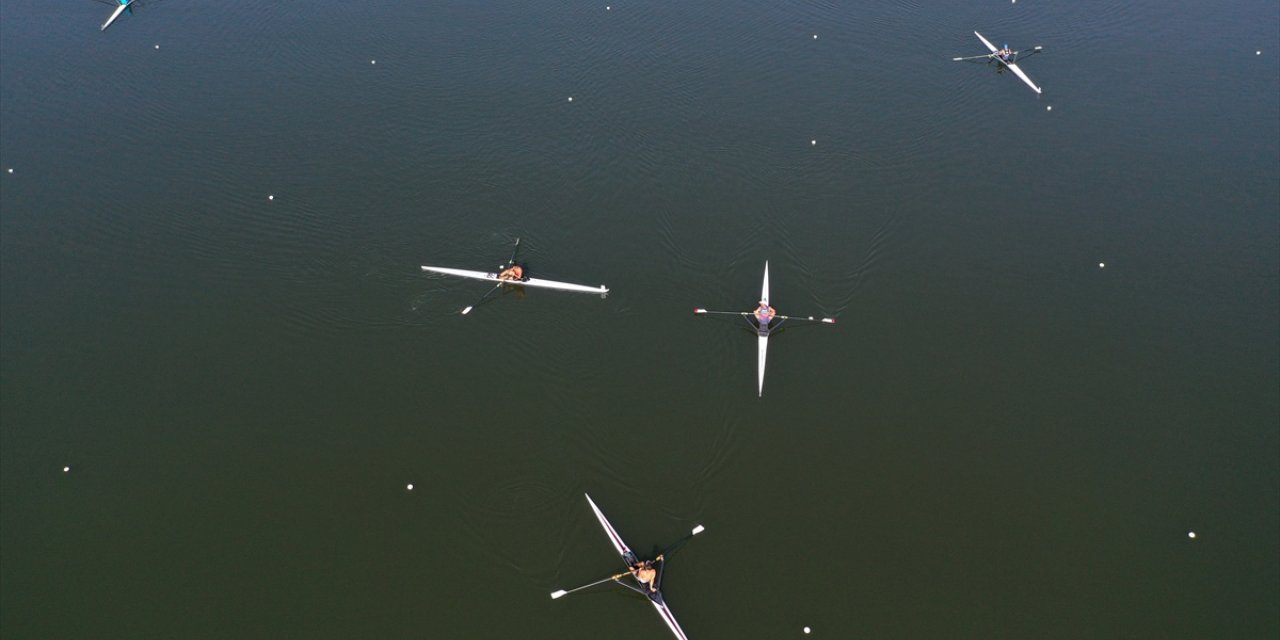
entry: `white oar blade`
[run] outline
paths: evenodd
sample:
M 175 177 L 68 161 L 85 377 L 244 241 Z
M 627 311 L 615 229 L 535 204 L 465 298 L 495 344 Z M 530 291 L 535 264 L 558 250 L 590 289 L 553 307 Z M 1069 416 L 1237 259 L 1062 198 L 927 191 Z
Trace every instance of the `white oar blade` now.
M 823 323 L 830 324 L 835 324 L 837 319 L 833 318 L 824 318 L 821 320 Z
M 707 309 L 703 308 L 695 308 L 694 311 L 695 314 L 705 314 L 708 312 Z
M 699 534 L 705 530 L 704 526 L 700 525 L 698 525 L 693 528 L 691 535 L 695 535 Z
M 568 592 L 564 590 L 559 590 L 550 594 L 551 599 L 557 599 L 567 594 Z
M 463 315 L 467 315 L 474 308 L 473 306 L 469 306 L 465 308 L 460 312 Z

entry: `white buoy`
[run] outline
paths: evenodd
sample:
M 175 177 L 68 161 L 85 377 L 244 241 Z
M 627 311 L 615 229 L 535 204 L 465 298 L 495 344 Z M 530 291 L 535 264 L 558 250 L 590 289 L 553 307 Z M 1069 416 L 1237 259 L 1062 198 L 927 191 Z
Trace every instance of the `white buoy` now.
M 811 633 L 811 628 L 807 626 L 803 627 L 803 632 L 807 635 Z
M 371 60 L 371 65 L 376 65 L 376 58 L 375 60 Z
M 1187 535 L 1189 539 L 1195 539 L 1197 534 L 1193 531 L 1189 531 Z
M 274 200 L 274 195 L 269 195 L 268 198 L 268 200 Z
M 157 50 L 161 47 L 157 44 L 153 47 Z
M 1105 263 L 1103 262 L 1101 262 L 1097 264 L 1099 268 L 1105 268 Z
M 818 35 L 817 34 L 813 34 L 813 39 L 818 39 Z
M 1261 51 L 1259 49 L 1257 52 L 1256 50 L 1256 55 L 1261 55 Z
M 13 174 L 14 173 L 14 169 L 12 168 L 8 168 L 7 171 L 9 174 Z
M 611 10 L 611 6 L 606 6 L 606 10 L 608 11 Z
M 69 466 L 64 466 L 62 470 L 64 474 L 65 473 L 69 473 L 69 472 L 71 469 L 71 467 Z
M 410 491 L 412 491 L 414 487 L 415 486 L 411 483 L 406 485 L 406 489 Z
M 1046 107 L 1047 112 L 1052 110 L 1052 105 Z
M 814 140 L 811 140 L 811 146 L 816 146 L 816 139 L 812 139 Z
M 571 95 L 569 98 L 568 96 L 568 101 L 571 102 L 573 101 L 573 97 Z

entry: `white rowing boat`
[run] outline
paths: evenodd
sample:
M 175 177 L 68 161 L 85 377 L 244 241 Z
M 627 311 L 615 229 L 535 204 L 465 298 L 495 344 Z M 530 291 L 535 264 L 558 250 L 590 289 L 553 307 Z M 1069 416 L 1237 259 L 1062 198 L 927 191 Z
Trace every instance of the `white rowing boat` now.
M 134 0 L 121 0 L 119 4 L 107 20 L 101 26 L 100 31 L 104 31 L 127 10 L 133 4 Z
M 992 58 L 1005 67 L 1009 69 L 1018 77 L 1038 94 L 1042 94 L 1042 89 L 1034 84 L 1032 80 L 1021 70 L 1015 62 L 1005 60 L 997 55 L 993 55 L 1000 50 L 978 32 L 974 31 L 975 34 L 980 40 L 992 53 Z
M 758 397 L 762 397 L 763 383 L 764 382 L 769 330 L 767 325 L 758 327 Z M 768 305 L 769 301 L 769 284 L 768 261 L 765 262 L 764 273 L 761 297 L 761 301 Z
M 654 580 L 656 590 L 650 591 L 646 583 L 641 583 L 631 574 L 632 579 L 637 585 L 636 590 L 644 594 L 653 605 L 667 626 L 679 640 L 687 640 L 687 636 L 683 631 L 663 599 L 660 589 L 662 570 L 665 565 L 665 561 L 659 561 L 657 576 Z M 639 560 L 635 553 L 630 550 L 588 494 L 584 494 L 597 518 L 628 569 L 637 564 Z M 695 527 L 690 535 L 695 535 L 703 530 L 700 525 Z
M 740 316 L 757 332 L 758 348 L 758 397 L 762 397 L 766 367 L 768 340 L 770 333 L 784 322 L 790 320 L 801 322 L 813 322 L 825 324 L 836 324 L 835 318 L 776 315 L 772 317 L 769 323 L 765 324 L 752 312 L 715 311 L 702 308 L 694 308 L 695 315 L 713 315 Z M 760 300 L 770 306 L 769 265 L 765 261 L 764 272 Z
M 498 280 L 498 273 L 429 266 L 420 266 L 423 271 L 474 279 L 491 281 L 495 283 L 544 288 L 575 292 L 594 293 L 603 295 L 608 293 L 609 289 L 603 285 L 596 287 L 557 281 L 534 278 L 529 278 L 522 280 Z

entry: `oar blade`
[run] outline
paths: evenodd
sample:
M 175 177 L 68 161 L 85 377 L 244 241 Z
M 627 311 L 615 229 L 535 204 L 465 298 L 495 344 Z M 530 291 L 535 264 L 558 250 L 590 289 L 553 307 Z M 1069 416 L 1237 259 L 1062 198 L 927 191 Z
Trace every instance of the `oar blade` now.
M 461 315 L 466 315 L 470 313 L 473 310 L 474 306 L 469 306 L 460 311 Z
M 836 319 L 834 318 L 822 318 L 821 322 L 828 324 L 834 324 L 836 323 Z
M 563 596 L 568 594 L 568 592 L 564 590 L 558 590 L 550 594 L 551 599 L 558 599 Z
M 704 526 L 699 524 L 700 525 L 695 526 L 691 532 L 691 536 L 697 535 L 701 533 L 705 530 Z

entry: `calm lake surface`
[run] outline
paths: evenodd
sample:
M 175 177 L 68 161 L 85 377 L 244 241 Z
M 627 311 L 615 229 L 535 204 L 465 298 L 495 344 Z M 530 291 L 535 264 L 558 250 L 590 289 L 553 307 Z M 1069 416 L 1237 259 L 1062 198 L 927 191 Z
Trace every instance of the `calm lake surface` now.
M 203 2 L 163 0 L 98 31 L 112 8 L 92 1 L 5 0 L 0 12 L 0 633 L 6 638 L 670 638 L 660 619 L 639 595 L 606 586 L 552 602 L 547 595 L 622 569 L 582 495 L 588 491 L 634 549 L 646 554 L 703 524 L 707 529 L 668 562 L 663 592 L 690 638 L 860 638 L 1276 638 L 1280 629 L 1280 7 L 1274 1 L 686 2 Z M 515 237 L 534 276 L 611 287 L 608 297 L 540 290 L 504 293 L 461 317 L 487 284 L 421 273 L 420 264 L 489 270 L 507 258 Z M 836 327 L 794 325 L 772 336 L 763 398 L 756 395 L 756 340 L 742 322 L 692 316 L 693 306 L 743 311 L 755 304 L 766 259 L 779 313 L 838 316 Z M 1039 97 L 1011 74 L 950 58 L 985 53 L 973 30 L 1016 48 L 1045 47 L 1021 66 L 1045 92 Z

